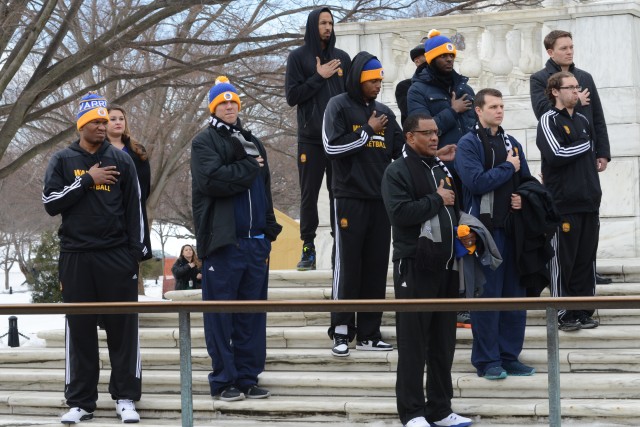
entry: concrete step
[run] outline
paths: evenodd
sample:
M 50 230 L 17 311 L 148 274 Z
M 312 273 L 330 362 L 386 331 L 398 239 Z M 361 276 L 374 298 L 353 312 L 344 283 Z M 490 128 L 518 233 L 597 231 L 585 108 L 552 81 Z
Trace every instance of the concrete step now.
M 336 425 L 341 427 L 358 426 L 384 427 L 389 426 L 398 427 L 395 397 L 357 397 L 323 396 L 319 399 L 314 397 L 302 396 L 289 397 L 277 396 L 262 400 L 248 400 L 236 402 L 224 402 L 212 400 L 209 396 L 193 395 L 195 426 L 265 427 L 273 425 L 280 427 L 315 427 L 314 422 L 323 427 Z M 500 425 L 504 427 L 530 425 L 548 425 L 548 403 L 546 399 L 518 398 L 496 398 L 490 399 L 474 398 L 453 398 L 453 411 L 474 418 L 474 426 Z M 570 424 L 595 426 L 634 425 L 640 414 L 640 399 L 581 399 L 563 398 L 561 404 L 563 419 L 571 418 Z M 21 417 L 34 420 L 46 414 L 54 420 L 66 411 L 62 392 L 42 392 L 0 391 L 0 413 L 9 415 L 0 418 Z M 143 421 L 139 425 L 152 426 L 180 425 L 180 396 L 170 394 L 149 396 L 143 393 L 142 400 L 136 405 Z M 115 417 L 112 400 L 103 393 L 99 398 L 94 420 L 87 424 L 95 427 L 102 426 L 122 425 Z M 13 426 L 22 424 L 6 424 Z
M 635 349 L 640 338 L 640 329 L 635 325 L 603 325 L 595 329 L 570 332 L 560 332 L 560 348 L 608 348 Z M 267 327 L 267 348 L 331 348 L 331 343 L 325 326 L 306 326 L 304 327 Z M 140 329 L 141 347 L 146 348 L 179 348 L 179 332 L 177 328 L 160 328 Z M 527 327 L 525 331 L 525 348 L 546 348 L 546 327 L 541 325 L 533 325 Z M 49 330 L 38 332 L 38 338 L 46 340 L 47 347 L 64 347 L 64 330 Z M 457 348 L 470 348 L 472 341 L 471 329 L 457 328 Z M 203 328 L 193 327 L 191 331 L 192 348 L 205 348 L 204 332 Z M 381 331 L 384 340 L 395 345 L 396 341 L 396 332 L 394 326 L 382 326 Z M 100 330 L 98 334 L 101 346 L 106 347 L 106 334 Z
M 260 377 L 260 384 L 270 390 L 274 396 L 328 396 L 395 397 L 395 386 L 396 374 L 392 372 L 356 372 L 298 371 L 293 374 L 288 371 L 265 371 Z M 618 372 L 592 373 L 564 373 L 561 377 L 561 395 L 566 398 L 592 398 L 596 396 L 603 399 L 640 399 L 640 389 L 636 386 L 640 381 L 640 373 Z M 548 397 L 547 374 L 541 373 L 528 377 L 510 377 L 500 381 L 490 381 L 468 372 L 452 372 L 454 396 L 480 398 L 488 396 L 506 398 L 516 396 L 520 398 L 537 398 L 544 399 Z M 45 391 L 59 391 L 64 387 L 64 369 L 22 369 L 0 368 L 0 390 Z M 146 395 L 180 393 L 180 373 L 175 370 L 171 371 L 145 369 L 143 373 L 143 388 Z M 210 395 L 207 371 L 193 371 L 193 394 Z M 99 392 L 106 393 L 110 374 L 109 369 L 103 369 L 100 374 Z
M 269 348 L 267 352 L 266 371 L 285 371 L 295 376 L 297 371 L 378 372 L 395 372 L 397 364 L 398 351 L 378 352 L 352 351 L 349 357 L 337 358 L 331 355 L 329 348 L 307 349 Z M 602 372 L 612 371 L 621 372 L 640 373 L 640 349 L 561 349 L 559 355 L 561 373 Z M 13 349 L 0 349 L 0 366 L 7 368 L 27 370 L 32 369 L 64 369 L 65 357 L 64 348 L 43 348 L 24 347 Z M 143 369 L 179 371 L 179 349 L 141 348 L 141 354 Z M 526 348 L 520 357 L 523 362 L 536 368 L 539 373 L 547 373 L 547 350 L 542 348 L 536 349 Z M 455 351 L 453 371 L 463 373 L 473 373 L 474 370 L 470 363 L 471 349 L 460 348 Z M 209 372 L 211 368 L 211 360 L 205 348 L 192 349 L 192 370 Z M 106 348 L 102 348 L 100 352 L 101 368 L 110 369 L 110 362 Z
M 270 281 L 269 285 L 268 300 L 326 300 L 331 299 L 332 282 L 330 278 L 321 283 L 300 283 L 296 281 L 288 282 L 281 281 L 278 286 L 274 286 Z M 614 283 L 607 285 L 597 285 L 595 293 L 599 296 L 621 296 L 636 295 L 640 294 L 640 283 Z M 170 291 L 165 294 L 165 298 L 175 301 L 202 301 L 202 295 L 201 290 L 184 290 L 180 291 Z M 394 299 L 394 294 L 393 283 L 392 278 L 388 277 L 387 282 L 386 295 L 385 299 Z M 546 288 L 541 295 L 545 296 L 549 296 L 549 292 Z
M 267 314 L 267 327 L 289 327 L 320 326 L 328 328 L 330 324 L 330 313 L 324 312 L 273 312 Z M 640 309 L 604 309 L 597 311 L 594 317 L 600 320 L 602 325 L 621 325 L 640 324 Z M 140 328 L 178 328 L 178 313 L 141 313 L 139 317 Z M 527 325 L 546 325 L 546 314 L 544 310 L 532 310 L 527 313 Z M 192 329 L 203 328 L 203 313 L 191 313 L 190 319 Z M 384 312 L 382 318 L 382 326 L 395 326 L 395 312 Z
M 326 312 L 273 312 L 267 314 L 267 325 L 271 327 L 288 327 L 321 326 L 328 328 L 330 323 L 330 314 Z M 601 321 L 602 326 L 640 324 L 640 309 L 599 309 L 594 316 Z M 139 317 L 140 328 L 178 328 L 178 313 L 141 313 Z M 527 314 L 527 322 L 529 326 L 546 324 L 546 312 L 542 310 L 529 310 Z M 203 328 L 203 313 L 191 313 L 190 319 L 192 328 Z M 382 318 L 382 326 L 395 326 L 395 312 L 384 312 Z

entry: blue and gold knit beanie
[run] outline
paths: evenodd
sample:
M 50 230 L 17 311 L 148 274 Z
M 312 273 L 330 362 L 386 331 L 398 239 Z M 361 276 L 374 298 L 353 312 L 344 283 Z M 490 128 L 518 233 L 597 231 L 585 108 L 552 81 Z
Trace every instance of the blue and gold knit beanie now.
M 375 57 L 373 57 L 364 64 L 361 74 L 360 83 L 370 80 L 382 80 L 384 77 L 384 73 L 381 62 Z
M 442 35 L 438 30 L 433 29 L 427 35 L 428 39 L 424 42 L 425 52 L 425 57 L 428 64 L 431 64 L 432 60 L 441 55 L 446 54 L 453 54 L 455 58 L 457 53 L 457 49 L 450 39 Z
M 109 120 L 109 117 L 107 109 L 107 102 L 105 98 L 95 92 L 90 92 L 81 98 L 78 108 L 77 117 L 77 129 L 80 130 L 84 125 L 93 120 L 100 119 Z
M 231 84 L 226 76 L 219 76 L 216 80 L 214 86 L 210 89 L 208 98 L 209 102 L 209 109 L 212 115 L 214 114 L 216 107 L 221 103 L 228 101 L 236 102 L 240 111 L 241 106 L 241 102 L 238 94 L 234 86 Z

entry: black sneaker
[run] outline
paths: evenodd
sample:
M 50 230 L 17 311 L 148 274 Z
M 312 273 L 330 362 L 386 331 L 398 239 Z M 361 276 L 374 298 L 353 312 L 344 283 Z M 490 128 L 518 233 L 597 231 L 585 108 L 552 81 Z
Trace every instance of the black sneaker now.
M 357 341 L 356 348 L 357 350 L 366 351 L 393 351 L 393 346 L 381 340 L 374 340 L 376 341 L 368 340 L 362 341 Z
M 579 319 L 579 322 L 581 326 L 581 329 L 593 329 L 598 327 L 599 325 L 599 321 L 592 318 L 592 317 L 585 315 Z
M 238 389 L 234 386 L 228 386 L 223 389 L 220 393 L 214 396 L 214 399 L 219 400 L 231 402 L 229 401 L 237 401 L 245 399 L 245 395 Z
M 596 284 L 600 284 L 601 285 L 606 284 L 610 284 L 612 283 L 612 279 L 604 276 L 596 272 L 595 275 L 596 280 Z
M 559 321 L 558 330 L 567 332 L 581 330 L 582 326 L 581 322 L 579 320 L 575 320 L 571 320 Z
M 349 356 L 349 340 L 347 335 L 345 335 L 334 333 L 334 346 L 332 349 L 332 354 L 337 357 L 342 357 Z
M 244 394 L 247 399 L 261 399 L 270 397 L 270 393 L 269 390 L 256 386 L 258 385 L 254 385 L 250 387 L 245 391 L 244 390 Z
M 316 253 L 314 245 L 304 245 L 303 247 L 301 259 L 297 266 L 297 270 L 299 271 L 316 270 Z

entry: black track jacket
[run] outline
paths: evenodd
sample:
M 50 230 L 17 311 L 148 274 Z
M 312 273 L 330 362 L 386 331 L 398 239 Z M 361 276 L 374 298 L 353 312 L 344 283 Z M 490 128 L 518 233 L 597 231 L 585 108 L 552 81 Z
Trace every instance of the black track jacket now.
M 54 154 L 49 162 L 45 176 L 42 198 L 46 212 L 52 216 L 62 214 L 62 221 L 59 231 L 61 252 L 79 252 L 103 250 L 127 246 L 135 259 L 140 260 L 150 250 L 143 245 L 144 234 L 139 184 L 134 163 L 128 154 L 114 147 L 105 139 L 97 153 L 92 154 L 81 148 L 77 140 L 68 147 Z M 86 172 L 97 163 L 102 167 L 114 165 L 120 174 L 115 184 L 94 185 L 93 178 Z
M 332 161 L 333 173 L 331 178 L 334 198 L 381 199 L 381 182 L 384 171 L 391 161 L 401 155 L 404 139 L 394 113 L 385 105 L 374 100 L 366 104 L 361 90 L 360 79 L 361 72 L 366 62 L 375 57 L 367 52 L 360 52 L 354 58 L 352 66 L 347 76 L 346 93 L 333 97 L 327 106 L 323 124 L 323 143 L 325 152 Z M 367 122 L 375 109 L 377 115 L 386 114 L 389 120 L 385 129 L 376 134 Z
M 541 167 L 544 185 L 550 190 L 560 214 L 581 213 L 598 213 L 600 204 L 602 193 L 596 165 L 596 157 L 608 158 L 608 152 L 604 153 L 596 152 L 595 145 L 591 135 L 589 123 L 585 116 L 576 111 L 571 117 L 566 109 L 560 110 L 553 108 L 541 116 L 538 126 L 536 143 L 542 155 Z

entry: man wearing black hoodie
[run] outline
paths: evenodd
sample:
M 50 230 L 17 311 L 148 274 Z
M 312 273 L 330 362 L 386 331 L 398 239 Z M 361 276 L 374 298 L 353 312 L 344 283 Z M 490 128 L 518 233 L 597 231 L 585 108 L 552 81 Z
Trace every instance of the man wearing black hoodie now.
M 404 140 L 394 114 L 388 107 L 375 100 L 380 91 L 383 74 L 382 66 L 376 57 L 366 52 L 360 52 L 354 57 L 352 66 L 347 75 L 346 93 L 333 97 L 327 105 L 323 125 L 323 143 L 325 152 L 332 162 L 333 174 L 331 183 L 334 196 L 335 244 L 335 263 L 332 296 L 333 300 L 354 299 L 384 299 L 385 295 L 390 242 L 390 225 L 381 196 L 381 179 L 387 165 L 400 155 Z M 333 356 L 349 356 L 349 342 L 357 336 L 357 350 L 382 351 L 392 350 L 392 346 L 382 341 L 380 331 L 381 313 L 357 313 L 342 313 L 333 313 L 329 336 L 334 339 Z
M 291 106 L 297 106 L 298 136 L 298 160 L 299 182 L 301 191 L 300 214 L 300 235 L 303 242 L 302 258 L 297 266 L 298 270 L 311 270 L 316 268 L 316 256 L 314 242 L 319 221 L 317 203 L 323 177 L 326 170 L 330 202 L 333 212 L 333 195 L 330 187 L 331 177 L 331 167 L 322 149 L 322 122 L 325 109 L 330 98 L 345 91 L 345 77 L 352 61 L 347 53 L 335 47 L 336 37 L 333 28 L 334 22 L 330 9 L 325 7 L 311 12 L 307 21 L 304 44 L 291 52 L 288 58 L 285 79 L 285 88 L 287 103 Z M 334 227 L 331 219 L 332 232 Z

